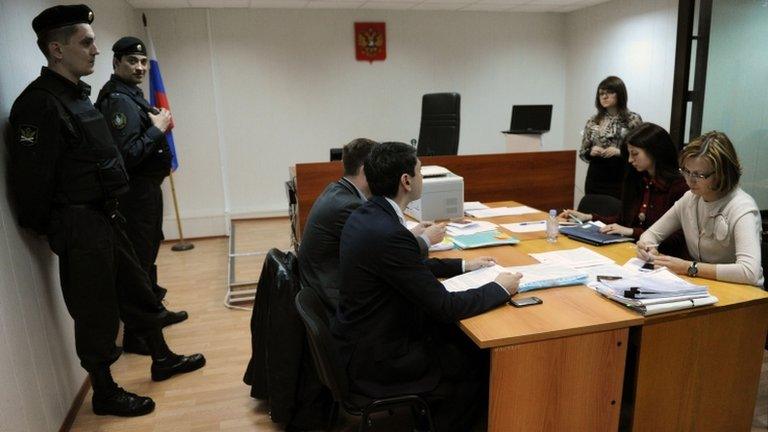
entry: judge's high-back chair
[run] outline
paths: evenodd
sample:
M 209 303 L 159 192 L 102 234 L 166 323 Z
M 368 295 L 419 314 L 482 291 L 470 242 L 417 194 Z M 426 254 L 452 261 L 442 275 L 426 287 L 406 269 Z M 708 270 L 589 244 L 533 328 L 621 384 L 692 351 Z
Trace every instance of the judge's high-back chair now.
M 424 95 L 422 99 L 422 110 L 417 152 L 418 156 L 445 155 L 456 155 L 458 151 L 460 126 L 460 95 L 456 93 L 434 93 Z

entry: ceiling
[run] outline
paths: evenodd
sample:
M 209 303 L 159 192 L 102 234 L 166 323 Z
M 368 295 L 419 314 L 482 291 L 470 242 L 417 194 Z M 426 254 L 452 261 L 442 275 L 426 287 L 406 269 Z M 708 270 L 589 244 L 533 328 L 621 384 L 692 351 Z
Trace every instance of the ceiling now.
M 353 9 L 396 10 L 431 10 L 464 11 L 511 12 L 568 12 L 605 2 L 610 0 L 126 0 L 136 9 L 189 8 L 255 8 L 308 9 Z

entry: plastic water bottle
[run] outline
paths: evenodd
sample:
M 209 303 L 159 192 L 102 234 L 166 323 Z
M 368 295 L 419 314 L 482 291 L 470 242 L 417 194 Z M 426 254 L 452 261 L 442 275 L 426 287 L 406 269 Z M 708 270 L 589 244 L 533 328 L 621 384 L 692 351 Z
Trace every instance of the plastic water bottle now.
M 554 209 L 550 209 L 546 225 L 546 231 L 547 239 L 548 243 L 553 243 L 557 242 L 557 238 L 559 233 L 559 224 L 557 218 L 557 211 Z

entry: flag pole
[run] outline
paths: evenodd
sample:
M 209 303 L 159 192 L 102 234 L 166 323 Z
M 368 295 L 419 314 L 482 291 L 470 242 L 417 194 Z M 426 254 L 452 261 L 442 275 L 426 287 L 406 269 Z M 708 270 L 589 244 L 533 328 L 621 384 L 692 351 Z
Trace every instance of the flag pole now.
M 179 235 L 179 241 L 171 247 L 172 251 L 185 251 L 195 248 L 191 242 L 185 241 L 183 233 L 181 221 L 173 174 L 177 163 L 173 162 L 173 168 L 169 174 L 170 183 L 175 214 L 176 221 Z M 146 15 L 142 12 L 142 22 L 147 34 L 147 40 L 149 43 L 150 59 L 155 61 L 155 66 L 157 66 L 156 57 L 153 44 L 149 32 Z M 172 157 L 174 161 L 176 157 L 172 137 L 168 131 L 167 138 L 172 151 L 173 149 Z M 159 101 L 158 105 L 168 109 L 167 99 L 163 98 L 164 103 Z M 152 91 L 153 103 L 157 102 L 156 97 Z M 160 83 L 160 88 L 162 88 L 162 79 L 159 79 Z M 150 87 L 152 87 L 152 81 L 150 78 Z
M 173 174 L 174 173 L 169 173 L 169 177 L 176 219 L 179 236 L 179 241 L 170 248 L 174 251 L 184 251 L 189 250 L 194 248 L 194 244 L 185 240 L 183 234 L 178 205 Z

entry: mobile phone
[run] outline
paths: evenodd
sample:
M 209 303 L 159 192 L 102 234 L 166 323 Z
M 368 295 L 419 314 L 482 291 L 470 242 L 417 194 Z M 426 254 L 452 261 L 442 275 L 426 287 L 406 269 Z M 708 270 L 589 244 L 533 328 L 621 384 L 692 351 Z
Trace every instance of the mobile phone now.
M 541 304 L 544 302 L 540 298 L 536 297 L 528 297 L 526 298 L 514 299 L 510 299 L 508 303 L 512 306 L 520 308 L 521 307 L 531 306 L 534 305 Z

